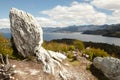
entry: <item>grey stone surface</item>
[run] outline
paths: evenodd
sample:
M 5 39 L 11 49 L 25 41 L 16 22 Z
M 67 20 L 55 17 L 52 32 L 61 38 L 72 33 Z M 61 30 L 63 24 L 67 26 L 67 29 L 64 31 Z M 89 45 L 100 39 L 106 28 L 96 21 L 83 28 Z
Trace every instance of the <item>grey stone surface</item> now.
M 42 47 L 43 39 L 42 29 L 41 28 L 36 20 L 32 15 L 21 10 L 15 9 L 17 8 L 12 8 L 10 11 L 10 16 L 9 14 L 10 20 L 11 31 L 13 39 L 13 40 L 15 44 L 15 46 L 19 52 L 23 57 L 27 57 L 29 56 L 36 55 L 37 59 L 42 62 L 44 66 L 43 68 L 45 72 L 52 74 L 56 77 L 56 75 L 61 75 L 62 78 L 65 79 L 66 79 L 66 78 L 65 74 L 63 77 L 63 75 L 66 71 L 67 74 L 67 72 L 63 67 L 61 64 L 62 60 L 66 59 L 66 56 L 61 53 L 51 51 L 47 50 L 46 50 Z M 57 71 L 53 70 L 56 68 L 54 67 L 58 67 Z M 56 72 L 58 73 L 55 73 Z
M 115 58 L 111 57 L 107 57 L 103 58 L 102 57 L 98 57 L 93 60 L 93 65 L 97 68 L 101 70 L 105 75 L 107 77 L 111 80 L 120 80 L 120 59 Z
M 25 57 L 35 54 L 34 53 L 35 48 L 40 47 L 41 47 L 41 45 L 43 41 L 42 29 L 41 28 L 34 17 L 30 14 L 22 11 L 23 10 L 18 10 L 14 8 L 13 7 L 10 11 L 10 16 L 9 14 L 10 19 L 10 23 L 12 36 L 17 49 L 22 56 Z

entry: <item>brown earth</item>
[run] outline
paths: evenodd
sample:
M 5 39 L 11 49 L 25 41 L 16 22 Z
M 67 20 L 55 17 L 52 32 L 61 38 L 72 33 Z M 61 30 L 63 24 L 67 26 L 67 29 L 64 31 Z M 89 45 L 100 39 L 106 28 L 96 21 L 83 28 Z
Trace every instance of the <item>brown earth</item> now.
M 55 80 L 53 75 L 48 74 L 44 72 L 42 68 L 42 64 L 40 62 L 34 61 L 29 61 L 25 60 L 21 61 L 14 60 L 10 60 L 10 62 L 12 65 L 16 65 L 15 72 L 16 72 L 15 76 L 14 74 L 15 80 Z M 91 63 L 90 61 L 83 57 L 80 57 L 79 59 L 79 63 L 78 61 L 76 65 L 76 62 L 74 65 L 74 61 L 72 64 L 72 62 L 68 62 L 70 69 L 71 70 L 76 70 L 75 72 L 79 73 L 75 75 L 80 75 L 78 76 L 82 79 L 79 80 L 96 80 L 98 79 L 94 77 L 89 70 L 86 70 L 86 67 L 90 65 Z M 59 80 L 63 80 L 61 79 L 59 78 Z M 76 79 L 71 79 L 74 80 Z

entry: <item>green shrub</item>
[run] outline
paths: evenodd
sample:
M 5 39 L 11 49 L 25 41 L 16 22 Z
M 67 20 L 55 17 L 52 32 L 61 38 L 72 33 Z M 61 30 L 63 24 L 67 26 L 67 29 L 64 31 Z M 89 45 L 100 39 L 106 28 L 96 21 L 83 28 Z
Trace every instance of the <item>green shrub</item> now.
M 43 45 L 43 47 L 49 50 L 58 51 L 64 51 L 62 52 L 72 51 L 76 49 L 81 50 L 83 50 L 85 48 L 83 42 L 78 40 L 72 39 L 60 39 L 56 40 L 53 40 L 48 42 L 44 42 Z
M 83 45 L 82 41 L 77 40 L 73 39 L 60 39 L 56 40 L 48 41 L 49 42 L 45 41 L 43 44 L 43 47 L 48 50 L 57 51 L 62 52 L 60 53 L 64 53 L 65 52 L 68 58 L 72 60 L 76 59 L 75 58 L 74 55 L 72 51 L 77 50 L 81 51 L 82 50 L 84 49 L 84 43 Z
M 108 53 L 103 50 L 99 49 L 92 48 L 84 50 L 84 53 L 88 55 L 89 55 L 89 59 L 92 60 L 96 57 L 105 57 L 109 56 Z
M 1 33 L 0 36 L 0 53 L 4 55 L 2 56 L 6 56 L 8 54 L 11 58 L 13 51 L 13 49 L 11 47 L 10 40 L 5 38 L 4 35 L 3 37 Z
M 69 51 L 71 51 L 75 50 L 75 46 L 71 45 L 69 47 Z
M 112 44 L 102 43 L 88 42 L 84 42 L 85 47 L 89 47 L 89 46 L 93 48 L 100 48 L 102 50 L 103 49 L 105 51 L 111 56 L 118 58 L 120 58 L 120 46 L 117 46 L 113 44 L 111 45 Z
M 76 49 L 83 50 L 85 47 L 82 41 L 76 40 L 73 41 L 73 45 L 74 45 Z
M 73 60 L 74 59 L 74 55 L 70 50 L 67 54 L 67 56 L 68 58 Z
M 63 52 L 67 52 L 68 50 L 68 45 L 64 44 L 60 43 L 62 44 L 60 44 L 56 42 L 47 42 L 45 43 L 44 41 L 43 46 L 44 48 L 48 50 L 56 51 Z

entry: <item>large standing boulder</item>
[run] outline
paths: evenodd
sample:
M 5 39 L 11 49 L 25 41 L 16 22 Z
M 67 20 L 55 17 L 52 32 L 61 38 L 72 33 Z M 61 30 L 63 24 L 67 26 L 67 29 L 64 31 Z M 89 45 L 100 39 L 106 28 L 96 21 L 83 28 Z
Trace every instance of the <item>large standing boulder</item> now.
M 19 54 L 24 57 L 28 57 L 34 55 L 36 56 L 38 60 L 42 62 L 44 66 L 43 68 L 45 72 L 55 75 L 56 78 L 58 75 L 62 77 L 64 79 L 68 79 L 65 77 L 69 77 L 70 75 L 66 76 L 67 71 L 61 64 L 62 60 L 66 59 L 66 56 L 61 53 L 57 52 L 50 51 L 45 49 L 42 47 L 43 37 L 42 30 L 35 18 L 30 14 L 14 8 L 13 7 L 10 11 L 10 16 L 9 14 L 10 19 L 11 33 L 12 33 L 13 41 L 17 50 L 18 50 Z M 56 66 L 58 69 L 55 71 Z
M 20 54 L 21 55 L 24 57 L 29 57 L 27 56 L 34 55 L 35 53 L 35 48 L 41 47 L 41 45 L 43 41 L 42 29 L 41 28 L 34 17 L 30 14 L 22 11 L 23 10 L 18 10 L 14 8 L 13 7 L 10 11 L 10 16 L 9 14 L 10 19 L 10 23 L 12 36 L 16 47 L 18 51 Z
M 103 57 L 98 57 L 93 60 L 93 65 L 97 68 L 101 70 L 105 75 L 107 77 L 111 80 L 120 80 L 120 60 L 116 58 L 110 57 L 101 58 Z

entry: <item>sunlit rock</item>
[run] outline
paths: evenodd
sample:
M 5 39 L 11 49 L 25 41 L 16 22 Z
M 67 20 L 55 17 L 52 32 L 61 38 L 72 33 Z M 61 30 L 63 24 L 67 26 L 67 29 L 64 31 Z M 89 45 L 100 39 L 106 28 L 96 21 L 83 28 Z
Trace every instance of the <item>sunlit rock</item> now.
M 10 23 L 12 36 L 17 49 L 22 56 L 25 57 L 36 54 L 34 52 L 35 48 L 40 47 L 41 47 L 41 45 L 43 41 L 42 29 L 41 28 L 34 17 L 28 13 L 24 12 L 20 10 L 18 10 L 14 8 L 13 7 L 10 11 L 10 16 L 9 14 L 10 19 Z
M 110 57 L 101 58 L 103 57 L 98 57 L 94 59 L 93 62 L 94 66 L 102 71 L 105 75 L 106 76 L 111 80 L 120 80 L 120 60 L 116 58 Z
M 45 72 L 52 74 L 56 77 L 57 77 L 57 75 L 61 76 L 64 80 L 66 80 L 71 77 L 70 73 L 69 76 L 67 73 L 69 72 L 61 65 L 62 61 L 62 60 L 66 59 L 66 56 L 60 53 L 51 51 L 45 49 L 41 46 L 43 41 L 43 37 L 42 30 L 35 18 L 30 14 L 14 8 L 13 7 L 10 11 L 10 21 L 11 31 L 14 43 L 15 43 L 15 46 L 19 52 L 21 56 L 25 57 L 32 56 L 32 55 L 36 56 L 38 60 L 42 62 L 44 66 L 43 68 Z M 58 68 L 56 71 L 55 68 Z

